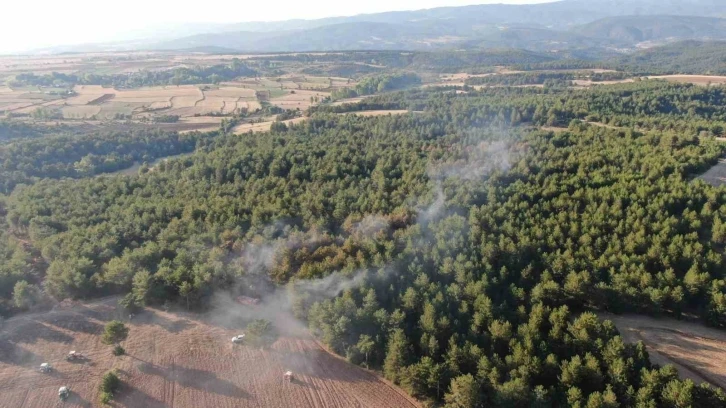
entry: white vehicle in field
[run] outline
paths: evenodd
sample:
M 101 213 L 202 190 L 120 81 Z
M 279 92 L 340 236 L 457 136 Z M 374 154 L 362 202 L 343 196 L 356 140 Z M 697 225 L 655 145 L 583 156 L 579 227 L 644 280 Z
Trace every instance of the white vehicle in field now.
M 232 342 L 236 344 L 242 343 L 244 341 L 245 335 L 246 334 L 241 334 L 236 336 L 235 335 L 232 339 Z
M 42 363 L 40 366 L 39 371 L 43 373 L 49 373 L 52 371 L 53 367 L 48 363 Z
M 85 356 L 81 353 L 74 350 L 70 351 L 66 357 L 66 361 L 71 361 L 84 360 Z
M 67 400 L 67 399 L 70 395 L 70 391 L 68 387 L 67 386 L 63 386 L 59 388 L 58 394 L 59 398 L 63 401 Z

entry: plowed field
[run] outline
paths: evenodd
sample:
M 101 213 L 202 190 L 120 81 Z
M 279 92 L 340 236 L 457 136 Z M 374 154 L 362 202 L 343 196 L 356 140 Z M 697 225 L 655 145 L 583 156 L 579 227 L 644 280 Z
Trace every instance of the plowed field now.
M 129 338 L 123 344 L 127 351 L 127 356 L 113 357 L 109 346 L 101 344 L 99 336 L 105 323 L 113 318 L 128 319 L 115 309 L 115 298 L 93 304 L 71 304 L 47 313 L 23 316 L 7 321 L 0 334 L 0 407 L 26 408 L 37 407 L 99 407 L 97 389 L 102 374 L 113 368 L 117 369 L 124 384 L 114 403 L 115 407 L 191 407 L 417 407 L 416 403 L 399 390 L 374 375 L 324 351 L 317 342 L 303 331 L 284 335 L 266 350 L 231 343 L 231 338 L 240 330 L 211 324 L 198 315 L 169 313 L 148 309 L 126 322 L 130 330 Z M 62 384 L 70 387 L 72 395 L 65 404 L 58 403 L 57 390 Z M 66 362 L 64 356 L 71 349 L 87 355 L 88 359 L 80 362 Z M 41 374 L 37 369 L 41 362 L 49 362 L 56 368 L 52 374 Z M 296 378 L 290 383 L 283 382 L 282 373 L 292 370 Z
M 662 365 L 671 364 L 677 368 L 681 377 L 690 379 L 697 383 L 705 382 L 726 389 L 726 333 L 720 330 L 706 327 L 700 324 L 692 323 L 670 319 L 659 319 L 642 316 L 622 316 L 606 315 L 602 317 L 613 321 L 622 335 L 624 340 L 630 342 L 642 341 L 646 344 L 652 362 Z

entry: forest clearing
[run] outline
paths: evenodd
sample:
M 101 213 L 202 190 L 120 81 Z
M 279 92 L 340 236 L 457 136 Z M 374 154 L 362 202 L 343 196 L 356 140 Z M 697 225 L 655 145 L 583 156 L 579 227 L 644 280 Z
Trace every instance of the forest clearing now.
M 628 315 L 618 316 L 609 314 L 601 317 L 614 321 L 624 340 L 630 343 L 643 341 L 648 348 L 651 362 L 661 365 L 672 365 L 676 367 L 681 378 L 690 379 L 697 383 L 705 382 L 718 387 L 726 389 L 726 332 L 713 328 L 709 328 L 697 323 L 693 323 L 667 318 L 660 319 L 644 316 Z
M 717 163 L 700 176 L 699 178 L 712 185 L 717 187 L 726 183 L 726 159 L 720 159 Z

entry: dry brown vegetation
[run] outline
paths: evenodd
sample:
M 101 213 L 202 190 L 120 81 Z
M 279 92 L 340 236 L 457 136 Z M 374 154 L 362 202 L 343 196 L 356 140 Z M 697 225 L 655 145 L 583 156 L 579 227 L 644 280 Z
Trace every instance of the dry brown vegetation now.
M 371 373 L 328 353 L 302 329 L 286 331 L 270 348 L 264 350 L 243 345 L 233 345 L 230 339 L 239 332 L 239 328 L 213 324 L 197 315 L 177 314 L 147 309 L 126 323 L 130 330 L 130 337 L 123 343 L 128 355 L 121 357 L 112 356 L 110 347 L 101 343 L 99 336 L 105 323 L 112 319 L 125 319 L 115 307 L 115 298 L 92 304 L 68 304 L 51 312 L 18 317 L 8 321 L 0 334 L 0 405 L 15 408 L 47 407 L 56 405 L 58 387 L 68 385 L 73 393 L 63 407 L 83 407 L 98 406 L 98 384 L 103 373 L 111 369 L 117 370 L 124 384 L 113 406 L 138 408 L 177 407 L 417 407 L 416 403 L 399 390 Z M 88 360 L 68 362 L 63 358 L 72 349 L 87 355 Z M 56 370 L 49 374 L 39 373 L 38 366 L 43 362 L 50 362 Z M 291 383 L 284 383 L 282 374 L 291 369 L 295 376 Z
M 630 342 L 642 341 L 646 344 L 652 362 L 662 365 L 670 364 L 675 366 L 682 378 L 688 378 L 697 383 L 707 382 L 713 385 L 726 389 L 726 333 L 716 329 L 708 328 L 700 324 L 668 319 L 659 319 L 643 316 L 623 316 L 607 315 L 603 317 L 613 321 L 621 333 L 625 341 Z

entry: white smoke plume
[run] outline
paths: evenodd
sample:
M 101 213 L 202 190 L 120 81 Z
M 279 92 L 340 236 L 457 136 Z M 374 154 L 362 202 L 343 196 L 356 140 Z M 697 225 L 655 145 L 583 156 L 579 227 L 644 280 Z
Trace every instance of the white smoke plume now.
M 279 232 L 279 237 L 273 240 L 266 240 L 262 237 L 257 237 L 244 246 L 238 258 L 233 262 L 236 266 L 241 267 L 245 274 L 253 274 L 265 273 L 274 267 L 280 256 L 283 251 L 288 250 L 293 251 L 305 247 L 314 247 L 334 241 L 333 237 L 316 229 L 305 232 L 293 231 L 288 228 L 280 228 L 276 227 Z
M 457 178 L 470 181 L 479 180 L 496 170 L 504 172 L 508 171 L 511 167 L 510 149 L 506 143 L 502 141 L 495 142 L 481 142 L 472 146 L 467 146 L 462 154 L 462 158 L 456 161 L 437 164 L 431 167 L 428 172 L 431 179 L 440 180 L 451 178 Z
M 263 244 L 251 243 L 245 246 L 239 259 L 240 266 L 242 266 L 247 273 L 255 274 L 270 269 L 274 266 L 275 256 L 284 245 L 284 243 L 279 241 L 274 243 L 267 243 Z
M 299 291 L 310 295 L 317 298 L 332 298 L 337 296 L 344 291 L 360 287 L 365 283 L 369 275 L 368 270 L 359 270 L 351 276 L 338 271 L 331 274 L 323 278 L 310 280 L 302 280 L 296 281 L 290 284 L 295 291 Z
M 446 197 L 444 193 L 441 181 L 437 181 L 435 189 L 436 195 L 435 200 L 427 207 L 419 211 L 418 221 L 425 223 L 430 222 L 436 220 L 443 211 L 445 207 L 445 203 Z
M 266 293 L 257 295 L 259 303 L 255 305 L 242 304 L 236 299 L 237 295 L 232 293 L 220 292 L 216 293 L 212 300 L 212 311 L 209 318 L 213 323 L 224 327 L 235 328 L 241 328 L 254 319 L 265 319 L 273 322 L 276 328 L 286 335 L 305 335 L 307 331 L 306 323 L 295 317 L 293 310 L 297 299 L 304 299 L 308 304 L 315 302 L 334 298 L 347 290 L 352 290 L 362 286 L 371 279 L 382 279 L 389 275 L 389 270 L 385 270 L 377 274 L 373 274 L 367 270 L 358 270 L 351 274 L 337 271 L 321 279 L 300 280 L 294 281 L 285 286 L 274 286 Z
M 370 238 L 375 236 L 382 232 L 388 232 L 390 229 L 390 219 L 381 215 L 373 214 L 365 217 L 360 221 L 353 224 L 351 231 L 352 235 L 354 235 L 366 238 Z
M 345 291 L 361 287 L 372 279 L 385 279 L 393 269 L 389 267 L 376 274 L 368 270 L 359 270 L 352 273 L 336 271 L 321 279 L 294 280 L 284 287 L 274 285 L 269 282 L 269 273 L 275 266 L 284 251 L 310 248 L 334 242 L 334 237 L 319 230 L 304 232 L 297 231 L 282 223 L 275 223 L 263 229 L 259 235 L 243 248 L 237 261 L 242 270 L 243 280 L 250 276 L 268 280 L 266 285 L 258 285 L 238 288 L 235 295 L 219 293 L 215 295 L 213 319 L 222 324 L 232 324 L 236 322 L 262 318 L 275 322 L 276 326 L 286 331 L 305 330 L 305 325 L 291 313 L 299 296 L 306 298 L 306 303 L 335 298 Z M 444 183 L 452 183 L 456 179 L 470 181 L 481 180 L 494 171 L 508 171 L 511 166 L 510 148 L 504 141 L 491 142 L 481 142 L 469 145 L 459 153 L 459 159 L 432 165 L 428 170 L 429 177 L 435 184 L 433 202 L 418 211 L 418 222 L 423 224 L 441 219 L 446 210 L 446 195 L 444 191 Z M 361 237 L 373 237 L 382 232 L 391 231 L 390 219 L 382 215 L 370 214 L 344 228 L 351 235 Z M 239 304 L 234 298 L 242 292 L 260 299 L 258 304 L 252 307 Z

